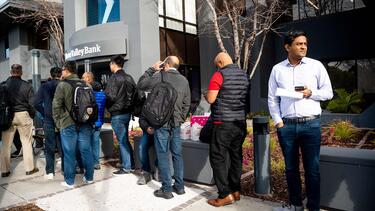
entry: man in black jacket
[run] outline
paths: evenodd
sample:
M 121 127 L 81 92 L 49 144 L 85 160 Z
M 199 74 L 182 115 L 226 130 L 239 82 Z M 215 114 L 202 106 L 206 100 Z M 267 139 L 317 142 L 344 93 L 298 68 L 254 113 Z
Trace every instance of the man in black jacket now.
M 52 102 L 54 97 L 55 91 L 61 77 L 62 73 L 62 68 L 54 67 L 50 69 L 50 74 L 52 78 L 50 79 L 40 87 L 37 93 L 34 101 L 34 105 L 36 109 L 43 117 L 43 128 L 45 136 L 45 144 L 46 172 L 45 179 L 51 180 L 54 178 L 55 168 L 54 170 L 55 158 L 55 153 L 56 145 L 60 153 L 62 156 L 61 150 L 60 133 L 56 132 L 55 125 L 52 114 Z M 63 169 L 63 159 L 61 155 L 61 169 Z
M 10 174 L 10 154 L 11 146 L 16 130 L 19 132 L 22 145 L 23 152 L 24 168 L 25 166 L 26 175 L 30 175 L 39 171 L 38 168 L 34 168 L 34 160 L 32 146 L 32 136 L 33 118 L 35 114 L 35 111 L 32 105 L 33 98 L 34 94 L 32 86 L 27 82 L 21 79 L 22 73 L 22 66 L 18 64 L 13 64 L 10 71 L 11 75 L 6 81 L 7 88 L 10 104 L 14 112 L 14 116 L 11 127 L 2 133 L 3 146 L 1 149 L 1 177 L 8 177 Z
M 111 119 L 112 127 L 117 137 L 118 142 L 120 147 L 120 152 L 122 164 L 122 168 L 112 174 L 117 175 L 122 175 L 127 174 L 134 170 L 133 148 L 130 144 L 128 136 L 128 130 L 131 113 L 131 103 L 133 94 L 135 90 L 133 78 L 123 70 L 123 66 L 125 61 L 124 58 L 119 55 L 111 58 L 110 63 L 110 68 L 112 73 L 107 84 L 105 91 L 107 101 L 106 102 L 106 106 L 111 115 Z

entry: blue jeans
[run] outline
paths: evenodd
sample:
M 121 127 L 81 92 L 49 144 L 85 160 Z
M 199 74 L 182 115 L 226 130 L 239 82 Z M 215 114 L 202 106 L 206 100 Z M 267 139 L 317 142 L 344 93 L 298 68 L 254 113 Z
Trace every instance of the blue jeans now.
M 43 125 L 43 127 L 45 138 L 45 152 L 46 166 L 45 168 L 46 174 L 55 173 L 55 151 L 56 147 L 57 147 L 61 157 L 61 169 L 63 170 L 64 167 L 63 156 L 61 148 L 60 136 L 59 133 L 55 132 L 55 128 L 53 124 L 45 122 Z
M 90 143 L 92 131 L 91 125 L 84 124 L 77 128 L 76 125 L 71 125 L 61 130 L 61 138 L 62 146 L 64 153 L 64 178 L 66 183 L 70 185 L 74 184 L 75 173 L 76 159 L 76 148 L 78 147 L 82 161 L 85 172 L 85 177 L 88 181 L 93 180 L 93 175 L 94 171 L 93 164 L 93 158 L 92 151 Z
M 120 115 L 112 116 L 111 120 L 112 126 L 113 129 L 117 137 L 118 142 L 120 147 L 120 154 L 123 168 L 127 171 L 133 169 L 134 169 L 133 149 L 129 141 L 128 134 L 128 130 L 130 118 L 130 114 L 122 114 Z
M 149 156 L 149 149 L 152 145 L 154 142 L 154 136 L 147 133 L 147 131 L 143 131 L 143 134 L 140 140 L 139 149 L 139 158 L 142 166 L 142 170 L 150 173 L 151 172 Z M 157 166 L 157 158 L 155 161 L 155 166 Z
M 284 127 L 278 129 L 277 131 L 280 144 L 284 156 L 286 169 L 285 169 L 289 195 L 289 200 L 292 205 L 301 206 L 302 204 L 301 184 L 299 166 L 299 149 L 301 149 L 303 164 L 305 172 L 305 179 L 307 200 L 307 208 L 310 210 L 319 210 L 320 202 L 320 171 L 319 167 L 321 134 L 320 119 L 316 119 L 305 122 L 296 124 L 290 123 L 285 124 Z
M 92 134 L 91 139 L 91 145 L 93 153 L 93 159 L 94 165 L 98 165 L 99 164 L 99 160 L 100 144 L 100 128 L 95 128 Z
M 162 184 L 162 190 L 165 192 L 172 192 L 172 178 L 170 170 L 169 157 L 169 151 L 171 152 L 174 172 L 174 176 L 175 182 L 174 186 L 178 189 L 184 189 L 183 172 L 182 147 L 182 143 L 180 137 L 180 127 L 168 128 L 163 127 L 155 130 L 154 139 L 155 147 L 158 160 L 158 166 L 160 173 Z

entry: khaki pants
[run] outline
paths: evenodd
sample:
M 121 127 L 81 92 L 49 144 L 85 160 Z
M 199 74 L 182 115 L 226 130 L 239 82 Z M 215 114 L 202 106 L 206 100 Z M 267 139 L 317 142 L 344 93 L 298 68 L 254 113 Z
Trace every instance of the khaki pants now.
M 7 130 L 2 132 L 2 138 L 3 144 L 1 150 L 0 165 L 0 169 L 2 173 L 9 172 L 10 170 L 10 160 L 11 148 L 16 130 L 17 129 L 20 135 L 20 139 L 22 144 L 23 156 L 25 171 L 30 171 L 34 169 L 34 165 L 32 143 L 32 133 L 33 121 L 26 110 L 22 112 L 15 112 L 13 121 L 11 127 Z

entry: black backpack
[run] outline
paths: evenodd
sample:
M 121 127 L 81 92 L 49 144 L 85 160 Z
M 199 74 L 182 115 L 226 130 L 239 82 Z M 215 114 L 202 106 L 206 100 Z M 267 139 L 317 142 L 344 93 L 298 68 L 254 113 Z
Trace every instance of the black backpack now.
M 72 108 L 70 109 L 66 109 L 69 111 L 70 115 L 74 121 L 78 124 L 89 123 L 93 123 L 97 120 L 98 116 L 98 108 L 97 106 L 93 89 L 87 85 L 85 81 L 79 80 L 64 80 L 73 87 L 73 97 Z
M 14 114 L 10 105 L 7 89 L 6 83 L 4 82 L 3 81 L 0 85 L 0 130 L 3 131 L 8 130 L 11 125 L 13 120 Z
M 156 84 L 148 95 L 143 106 L 142 110 L 142 114 L 147 120 L 153 128 L 159 128 L 169 121 L 173 118 L 174 108 L 175 103 L 177 99 L 177 91 L 173 88 L 171 84 L 163 80 L 163 72 L 161 72 L 161 83 Z

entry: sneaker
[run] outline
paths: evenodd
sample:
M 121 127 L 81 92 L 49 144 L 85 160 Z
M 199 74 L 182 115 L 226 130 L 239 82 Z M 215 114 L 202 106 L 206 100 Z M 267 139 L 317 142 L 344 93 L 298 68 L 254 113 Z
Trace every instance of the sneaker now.
M 74 188 L 74 185 L 70 185 L 68 184 L 64 181 L 65 182 L 61 182 L 60 185 L 61 185 L 68 188 Z
M 101 169 L 100 164 L 95 164 L 94 167 L 95 170 L 100 170 Z
M 44 179 L 49 180 L 53 180 L 54 178 L 54 174 L 53 173 L 49 173 L 49 174 L 44 175 Z
M 113 172 L 114 177 L 115 176 L 119 176 L 131 173 L 131 171 L 130 170 L 126 170 L 122 168 L 117 171 Z
M 84 184 L 91 184 L 95 182 L 92 180 L 87 180 L 85 177 L 85 175 L 82 180 Z
M 170 199 L 174 197 L 172 193 L 170 192 L 165 192 L 161 189 L 154 191 L 154 196 L 159 197 L 166 199 Z
M 173 190 L 176 194 L 181 195 L 185 194 L 185 192 L 184 188 L 180 189 L 178 189 L 174 186 L 173 185 Z
M 143 172 L 141 176 L 137 182 L 138 185 L 144 185 L 151 181 L 151 174 L 147 172 Z
M 271 210 L 276 211 L 304 211 L 304 210 L 303 206 L 287 205 L 283 205 L 279 207 L 275 207 Z

